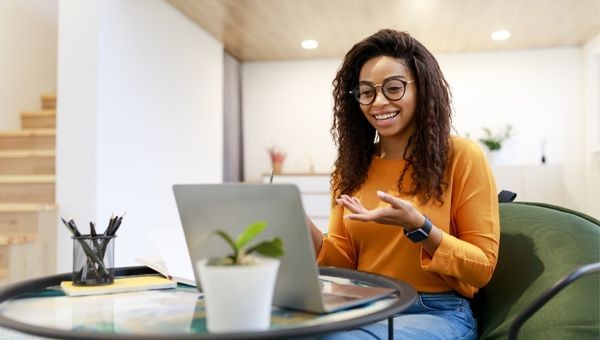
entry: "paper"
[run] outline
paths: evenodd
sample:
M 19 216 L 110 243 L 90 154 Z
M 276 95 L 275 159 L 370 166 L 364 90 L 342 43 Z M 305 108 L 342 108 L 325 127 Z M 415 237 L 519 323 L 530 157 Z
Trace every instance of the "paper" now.
M 196 286 L 195 277 L 184 234 L 182 229 L 174 228 L 172 229 L 150 230 L 148 233 L 159 253 L 160 259 L 138 258 L 137 261 L 159 272 L 167 277 L 179 282 L 190 285 Z

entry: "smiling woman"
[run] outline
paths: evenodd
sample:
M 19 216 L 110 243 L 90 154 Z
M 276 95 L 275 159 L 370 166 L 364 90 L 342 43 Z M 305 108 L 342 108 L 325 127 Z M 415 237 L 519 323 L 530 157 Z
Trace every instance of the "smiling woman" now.
M 417 339 L 441 338 L 477 339 L 477 325 L 467 301 L 490 280 L 496 264 L 499 239 L 498 204 L 494 179 L 484 154 L 475 142 L 450 135 L 451 118 L 450 89 L 435 58 L 423 45 L 407 33 L 386 28 L 355 44 L 345 56 L 333 82 L 334 116 L 331 129 L 338 151 L 332 176 L 332 205 L 328 234 L 324 235 L 312 224 L 311 233 L 320 265 L 348 268 L 382 274 L 410 283 L 419 293 L 419 299 L 404 312 L 395 317 L 392 325 L 395 337 Z M 385 336 L 389 325 L 377 323 L 352 332 L 329 335 L 328 339 L 356 339 Z

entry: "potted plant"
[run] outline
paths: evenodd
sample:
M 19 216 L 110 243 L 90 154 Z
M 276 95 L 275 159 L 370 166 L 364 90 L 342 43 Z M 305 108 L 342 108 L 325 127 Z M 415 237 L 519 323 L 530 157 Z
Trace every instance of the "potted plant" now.
M 197 266 L 204 295 L 207 323 L 207 329 L 213 333 L 219 333 L 266 330 L 270 327 L 271 312 L 273 295 L 279 263 L 278 257 L 283 255 L 283 241 L 278 237 L 261 242 L 253 246 L 248 246 L 250 242 L 267 227 L 267 223 L 263 221 L 257 221 L 248 225 L 242 233 L 235 240 L 226 232 L 222 230 L 215 231 L 207 236 L 218 235 L 231 247 L 231 254 L 219 258 L 203 259 L 197 262 Z
M 500 150 L 504 141 L 512 136 L 512 125 L 507 124 L 503 129 L 496 133 L 493 133 L 491 129 L 485 126 L 483 129 L 485 136 L 478 140 L 487 147 L 489 151 L 495 151 Z
M 272 166 L 272 170 L 274 174 L 281 174 L 282 172 L 283 163 L 285 159 L 286 155 L 285 153 L 273 147 L 267 149 L 268 152 L 270 157 Z

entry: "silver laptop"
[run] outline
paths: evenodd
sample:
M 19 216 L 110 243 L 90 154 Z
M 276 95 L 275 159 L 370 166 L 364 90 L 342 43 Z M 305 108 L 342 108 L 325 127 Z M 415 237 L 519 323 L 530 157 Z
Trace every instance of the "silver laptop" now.
M 268 228 L 257 238 L 261 240 L 278 236 L 282 238 L 285 255 L 281 259 L 273 300 L 274 305 L 317 313 L 327 313 L 363 304 L 383 297 L 393 293 L 393 289 L 378 287 L 369 287 L 341 284 L 327 280 L 319 280 L 314 249 L 298 189 L 294 184 L 255 184 L 229 183 L 227 184 L 186 184 L 174 185 L 173 189 L 194 271 L 197 287 L 201 289 L 197 270 L 195 264 L 199 259 L 222 256 L 229 253 L 228 246 L 216 237 L 206 240 L 207 233 L 219 229 L 227 230 L 234 238 L 250 223 L 261 219 L 268 223 Z

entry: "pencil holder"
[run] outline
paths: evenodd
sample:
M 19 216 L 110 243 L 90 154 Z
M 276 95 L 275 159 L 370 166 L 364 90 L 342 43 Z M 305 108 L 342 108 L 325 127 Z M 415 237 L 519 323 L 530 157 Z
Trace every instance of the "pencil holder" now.
M 72 237 L 73 241 L 73 285 L 83 285 L 87 286 L 111 284 L 114 280 L 114 251 L 115 235 L 105 236 L 100 236 L 83 235 Z

